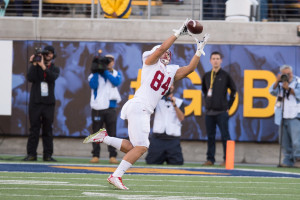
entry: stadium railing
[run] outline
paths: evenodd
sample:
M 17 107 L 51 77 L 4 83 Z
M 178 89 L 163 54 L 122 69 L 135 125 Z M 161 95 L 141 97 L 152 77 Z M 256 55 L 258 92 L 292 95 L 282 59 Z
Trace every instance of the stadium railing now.
M 43 0 L 43 3 L 48 4 L 91 4 L 92 2 L 92 0 L 75 0 L 77 1 L 71 0 Z M 147 6 L 148 4 L 148 0 L 134 0 L 130 3 L 133 5 L 140 6 Z M 162 1 L 160 0 L 152 0 L 151 2 L 151 6 L 157 6 L 162 5 Z M 94 0 L 94 4 L 98 4 L 98 0 Z
M 130 18 L 136 18 L 145 19 L 149 18 L 156 19 L 184 19 L 188 17 L 190 18 L 204 20 L 225 20 L 225 13 L 226 7 L 223 0 L 215 1 L 214 2 L 205 0 L 172 0 L 174 1 L 166 0 L 151 0 L 151 7 L 148 8 L 148 0 L 132 0 L 132 13 Z M 98 19 L 99 18 L 103 17 L 100 6 L 98 4 L 98 0 L 47 0 L 42 0 L 41 17 L 58 17 L 81 18 L 92 18 L 97 14 Z M 268 3 L 267 8 L 268 21 L 300 21 L 300 0 L 285 0 L 284 4 L 276 3 Z M 29 3 L 33 0 L 11 0 L 7 8 L 5 16 L 17 16 L 17 9 L 21 9 L 16 7 L 15 2 L 18 1 L 23 2 L 23 9 L 22 11 L 24 16 L 32 16 L 32 5 Z M 256 21 L 260 21 L 260 7 L 259 5 Z

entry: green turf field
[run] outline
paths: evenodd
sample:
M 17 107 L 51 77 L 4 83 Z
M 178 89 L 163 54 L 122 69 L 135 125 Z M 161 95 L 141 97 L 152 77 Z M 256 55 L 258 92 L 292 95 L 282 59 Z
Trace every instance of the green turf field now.
M 0 200 L 31 200 L 62 199 L 66 200 L 83 199 L 126 199 L 147 200 L 151 199 L 156 200 L 184 200 L 188 199 L 231 200 L 239 199 L 248 200 L 300 200 L 300 178 L 277 178 L 255 177 L 225 177 L 207 176 L 161 175 L 123 175 L 123 182 L 131 190 L 125 191 L 117 190 L 107 183 L 106 179 L 109 174 L 63 173 L 0 172 Z M 236 168 L 245 169 L 288 172 L 300 174 L 300 169 L 290 168 L 286 168 L 251 166 L 241 166 L 237 165 Z M 59 164 L 87 164 L 89 158 L 84 159 L 72 158 L 57 158 Z M 9 159 L 11 163 L 21 163 L 19 157 L 12 157 L 15 159 Z M 186 164 L 182 167 L 199 167 L 199 164 Z M 1 157 L 0 163 L 7 163 L 8 157 Z M 144 162 L 139 162 L 136 166 L 146 166 Z M 36 162 L 40 164 L 45 162 Z M 221 167 L 213 167 L 217 169 Z
M 253 178 L 249 177 L 245 178 L 231 177 L 205 177 L 183 176 L 157 176 L 135 175 L 124 175 L 124 184 L 131 189 L 127 191 L 116 190 L 106 182 L 107 175 L 83 174 L 63 174 L 41 173 L 12 173 L 14 172 L 5 173 L 1 172 L 0 175 L 1 182 L 0 195 L 1 200 L 12 200 L 18 199 L 22 200 L 45 199 L 64 199 L 68 200 L 75 199 L 166 199 L 171 200 L 178 199 L 219 199 L 270 200 L 281 200 L 285 199 L 292 200 L 299 200 L 300 192 L 300 179 L 266 178 Z

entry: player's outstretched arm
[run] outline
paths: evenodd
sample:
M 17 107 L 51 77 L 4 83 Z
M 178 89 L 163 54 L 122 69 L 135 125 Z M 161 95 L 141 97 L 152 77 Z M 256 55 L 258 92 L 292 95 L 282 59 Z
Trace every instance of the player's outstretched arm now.
M 174 79 L 174 81 L 180 80 L 184 78 L 195 70 L 200 60 L 200 57 L 202 54 L 205 55 L 204 48 L 204 47 L 206 44 L 209 37 L 209 34 L 205 34 L 202 41 L 199 41 L 199 40 L 195 38 L 197 45 L 197 50 L 195 54 L 189 64 L 189 65 L 182 67 L 179 68 L 176 73 Z
M 159 59 L 170 47 L 176 40 L 177 38 L 173 35 L 168 38 L 168 39 L 164 41 L 162 45 L 158 48 L 145 60 L 145 64 L 148 65 L 152 65 L 156 63 Z
M 172 30 L 174 31 L 174 35 L 170 36 L 168 39 L 163 42 L 161 46 L 154 51 L 154 53 L 153 53 L 145 60 L 145 64 L 147 65 L 151 65 L 155 64 L 158 60 L 171 46 L 176 40 L 179 36 L 183 35 L 187 35 L 190 33 L 188 33 L 186 25 L 189 20 L 190 19 L 186 19 L 186 20 L 181 27 L 177 30 Z

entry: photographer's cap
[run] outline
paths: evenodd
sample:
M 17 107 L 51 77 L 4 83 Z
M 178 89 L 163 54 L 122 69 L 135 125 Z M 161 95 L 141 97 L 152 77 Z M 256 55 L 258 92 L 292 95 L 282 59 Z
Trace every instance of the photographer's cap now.
M 106 54 L 108 55 L 105 55 L 105 57 L 110 58 L 113 60 L 114 60 L 114 56 L 110 54 Z
M 49 45 L 50 46 L 47 46 L 43 49 L 51 52 L 54 54 L 55 54 L 55 50 L 54 47 Z

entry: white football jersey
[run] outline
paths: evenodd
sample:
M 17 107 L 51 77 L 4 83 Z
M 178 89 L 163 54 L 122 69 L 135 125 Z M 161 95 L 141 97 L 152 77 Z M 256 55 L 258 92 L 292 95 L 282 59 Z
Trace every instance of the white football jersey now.
M 145 105 L 148 110 L 149 110 L 152 114 L 160 99 L 166 94 L 170 87 L 173 83 L 175 74 L 179 67 L 178 65 L 168 65 L 166 66 L 160 62 L 160 60 L 156 63 L 152 65 L 147 65 L 144 63 L 147 57 L 153 53 L 152 51 L 147 51 L 143 53 L 143 65 L 141 77 L 141 85 L 139 89 L 135 92 L 134 98 Z

